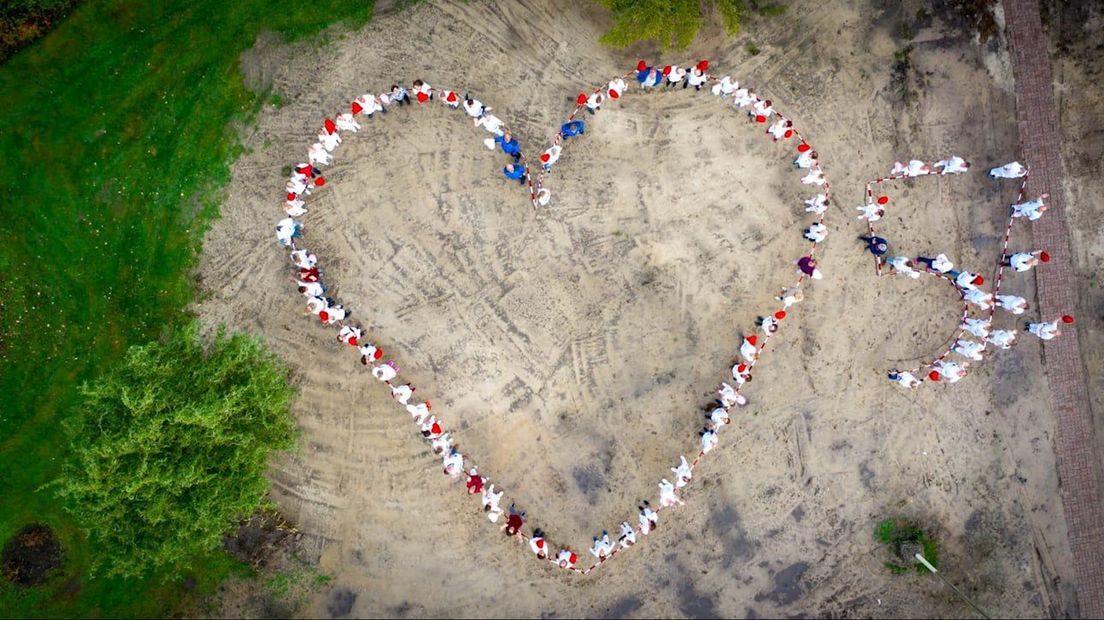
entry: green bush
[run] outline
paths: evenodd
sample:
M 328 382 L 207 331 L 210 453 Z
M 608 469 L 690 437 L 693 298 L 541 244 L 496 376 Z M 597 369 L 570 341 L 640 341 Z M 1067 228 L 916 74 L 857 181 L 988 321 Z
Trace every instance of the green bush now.
M 111 576 L 142 576 L 156 569 L 171 577 L 192 558 L 217 549 L 223 536 L 240 520 L 267 504 L 268 481 L 264 474 L 273 452 L 292 447 L 296 431 L 288 409 L 294 390 L 287 384 L 287 368 L 254 337 L 238 334 L 227 338 L 221 331 L 206 348 L 195 321 L 169 332 L 161 341 L 129 348 L 120 367 L 81 387 L 82 401 L 77 414 L 62 424 L 72 447 L 61 477 L 52 485 L 97 548 L 95 568 Z
M 672 49 L 684 49 L 693 41 L 703 23 L 703 3 L 719 12 L 727 33 L 732 34 L 738 33 L 744 8 L 743 0 L 669 0 L 600 0 L 601 4 L 611 11 L 614 23 L 613 27 L 601 37 L 601 43 L 615 47 L 622 48 L 640 41 L 656 40 L 664 51 Z

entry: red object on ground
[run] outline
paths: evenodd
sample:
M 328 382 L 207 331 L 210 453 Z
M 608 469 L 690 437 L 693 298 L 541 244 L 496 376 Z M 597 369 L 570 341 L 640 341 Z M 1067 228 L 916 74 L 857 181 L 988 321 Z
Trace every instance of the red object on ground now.
M 1061 319 L 1063 323 L 1070 324 L 1074 323 L 1074 319 L 1072 316 L 1068 315 L 1064 315 Z
M 324 122 L 324 128 L 328 134 L 334 134 L 336 131 L 336 125 L 332 119 L 327 118 Z
M 547 153 L 542 153 L 539 157 L 540 161 L 547 163 L 550 159 L 550 155 Z
M 428 99 L 429 98 L 427 94 L 423 92 L 418 92 L 416 95 L 416 99 L 417 99 L 419 103 L 425 103 Z
M 1050 261 L 1050 256 L 1047 252 L 1043 251 L 1044 252 L 1041 252 L 1039 257 L 1042 262 L 1046 263 Z
M 610 89 L 608 92 L 608 96 L 612 99 L 618 99 L 620 96 L 618 92 L 616 90 Z
M 363 108 L 358 102 L 354 101 L 351 105 L 351 110 L 352 114 L 356 115 L 363 111 Z
M 975 286 L 979 286 L 983 285 L 985 281 L 983 277 L 979 275 L 977 276 L 976 276 L 972 282 Z
M 643 60 L 639 60 L 637 66 L 637 71 L 641 72 L 647 69 L 647 65 L 645 61 Z
M 757 342 L 757 336 L 754 334 L 747 336 L 746 340 L 751 344 L 755 346 Z
M 932 370 L 928 375 L 929 379 L 933 381 L 937 381 L 940 379 L 940 375 L 938 371 Z
M 883 205 L 887 204 L 890 200 L 888 196 L 884 195 L 877 198 L 877 202 L 879 205 Z
M 703 59 L 696 65 L 697 69 L 703 73 L 708 70 L 709 64 L 709 60 Z
M 787 139 L 793 136 L 793 131 L 791 130 L 786 130 L 786 132 L 784 134 L 784 138 L 788 138 Z
M 316 187 L 321 187 L 325 185 L 326 181 L 324 177 L 317 177 L 319 178 L 315 179 L 314 183 Z
M 580 93 L 576 100 L 577 105 L 581 106 L 587 104 L 588 96 L 584 93 Z
M 667 76 L 669 75 L 672 69 L 673 68 L 669 65 L 668 65 L 664 67 L 662 71 L 662 75 Z
M 803 153 L 809 151 L 811 147 L 807 143 L 803 142 L 798 145 L 797 149 L 799 153 Z
M 786 316 L 786 312 L 781 310 L 774 313 L 774 318 L 778 320 L 783 320 Z
M 762 115 L 756 115 L 755 120 L 759 123 L 765 123 L 766 121 L 766 117 Z

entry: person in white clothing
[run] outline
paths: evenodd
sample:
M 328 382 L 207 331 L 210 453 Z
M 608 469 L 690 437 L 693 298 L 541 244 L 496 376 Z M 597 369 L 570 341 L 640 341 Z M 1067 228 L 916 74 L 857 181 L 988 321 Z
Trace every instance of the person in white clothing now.
M 917 257 L 915 263 L 927 265 L 928 269 L 940 273 L 948 273 L 953 269 L 954 265 L 945 254 L 940 253 L 935 258 L 923 257 Z
M 937 378 L 941 378 L 949 383 L 955 383 L 967 374 L 967 369 L 969 364 L 965 363 L 961 365 L 955 362 L 940 360 L 933 365 L 934 369 L 937 374 Z
M 964 300 L 973 304 L 983 310 L 989 310 L 994 306 L 995 302 L 993 295 L 980 289 L 975 288 L 964 291 L 963 296 Z
M 649 502 L 644 501 L 642 506 L 638 506 L 640 512 L 638 517 L 638 521 L 641 531 L 644 535 L 648 535 L 652 531 L 658 526 L 658 514 L 650 507 Z
M 293 279 L 291 280 L 297 283 L 298 291 L 306 297 L 320 297 L 324 295 L 325 289 L 321 283 L 315 282 L 305 282 Z
M 319 318 L 322 323 L 326 325 L 332 325 L 344 319 L 348 316 L 348 311 L 344 309 L 342 305 L 338 304 L 330 306 L 318 314 Z
M 914 177 L 926 175 L 930 173 L 930 168 L 925 162 L 918 160 L 910 160 L 907 169 L 907 175 L 910 177 Z
M 309 211 L 303 206 L 305 205 L 304 201 L 296 197 L 285 201 L 284 209 L 286 214 L 287 215 L 292 218 L 300 217 Z
M 552 166 L 557 162 L 561 155 L 562 149 L 562 145 L 553 145 L 544 151 L 539 157 L 542 166 L 546 174 L 551 172 Z
M 897 256 L 887 260 L 887 264 L 891 266 L 896 273 L 915 279 L 919 278 L 921 273 L 912 268 L 907 257 L 903 256 Z
M 783 303 L 784 309 L 788 309 L 795 304 L 803 301 L 804 297 L 803 291 L 799 287 L 783 288 L 781 295 L 776 298 Z
M 743 358 L 749 362 L 754 361 L 758 355 L 757 342 L 757 336 L 753 334 L 743 339 L 740 349 L 740 353 Z
M 361 95 L 354 100 L 354 110 L 359 109 L 359 113 L 370 117 L 376 112 L 384 109 L 379 99 L 374 95 L 369 93 Z M 339 123 L 339 128 L 341 127 Z
M 911 389 L 919 386 L 921 382 L 911 373 L 906 371 L 896 371 L 888 373 L 887 377 L 891 380 L 906 388 Z
M 814 223 L 804 230 L 803 234 L 804 238 L 815 243 L 823 242 L 826 238 L 828 230 L 824 224 L 820 223 Z
M 801 179 L 801 183 L 808 185 L 817 185 L 819 186 L 824 184 L 826 180 L 824 174 L 820 168 L 813 168 L 806 176 Z
M 658 483 L 660 495 L 659 497 L 660 505 L 664 507 L 671 507 L 684 504 L 684 503 L 676 494 L 674 485 L 669 482 L 664 478 Z
M 585 105 L 586 108 L 589 112 L 594 113 L 599 110 L 605 98 L 601 92 L 594 92 L 589 95 L 586 100 Z
M 453 446 L 451 438 L 448 433 L 444 433 L 431 441 L 431 448 L 435 454 L 440 455 L 451 450 Z
M 716 446 L 718 442 L 718 436 L 713 430 L 705 429 L 700 433 L 701 437 L 701 453 L 706 454 Z
M 826 195 L 822 193 L 816 195 L 813 197 L 804 201 L 805 207 L 805 211 L 818 215 L 822 214 L 829 208 L 830 204 Z
M 357 346 L 359 339 L 363 333 L 359 327 L 345 325 L 340 330 L 337 337 L 338 341 L 353 346 Z
M 620 528 L 620 535 L 618 540 L 622 547 L 630 547 L 636 543 L 636 533 L 630 524 L 626 521 L 621 523 Z
M 1014 295 L 996 295 L 996 305 L 1014 315 L 1020 315 L 1024 313 L 1028 306 L 1027 300 L 1022 297 Z
M 452 448 L 452 450 L 443 457 L 442 461 L 444 473 L 456 480 L 464 472 L 463 463 L 463 456 L 456 448 Z
M 343 141 L 337 132 L 332 133 L 322 130 L 317 134 L 318 142 L 321 143 L 327 152 L 332 152 Z
M 327 151 L 322 143 L 317 142 L 308 147 L 308 161 L 313 164 L 324 165 L 328 165 L 332 163 L 332 155 Z
M 794 167 L 800 169 L 807 169 L 813 166 L 818 160 L 818 156 L 817 152 L 807 148 L 806 150 L 799 152 L 798 156 L 793 161 Z
M 975 361 L 979 361 L 983 359 L 983 353 L 985 348 L 983 344 L 970 340 L 959 339 L 955 343 L 952 349 L 954 352 L 964 357 Z
M 742 385 L 751 380 L 750 368 L 748 364 L 741 362 L 740 363 L 734 364 L 731 370 L 731 375 L 738 385 Z
M 359 123 L 356 121 L 351 113 L 342 113 L 337 116 L 335 120 L 337 126 L 340 130 L 345 131 L 358 132 L 361 127 Z
M 720 428 L 730 423 L 730 417 L 726 408 L 719 406 L 713 409 L 706 417 L 708 418 L 715 428 Z
M 687 74 L 686 70 L 675 65 L 673 66 L 665 67 L 664 71 L 666 75 L 666 85 L 670 87 L 682 81 L 686 78 Z
M 293 174 L 291 178 L 286 182 L 285 187 L 287 194 L 297 196 L 304 193 L 309 193 L 307 190 L 307 181 L 305 176 L 297 174 Z
M 374 377 L 383 382 L 388 383 L 398 374 L 398 370 L 394 363 L 390 361 L 376 366 L 371 370 Z
M 686 78 L 687 81 L 685 86 L 693 87 L 698 90 L 707 82 L 708 76 L 696 67 L 691 67 Z
M 317 264 L 317 256 L 305 249 L 290 252 L 290 259 L 295 266 L 301 269 L 309 269 L 313 267 Z
M 671 468 L 671 470 L 675 475 L 676 479 L 675 484 L 676 488 L 683 488 L 689 483 L 692 477 L 692 469 L 689 463 L 684 456 L 680 456 L 680 465 L 675 468 Z
M 617 78 L 610 81 L 607 86 L 607 96 L 610 98 L 615 100 L 620 98 L 626 88 L 626 82 L 621 78 Z
M 746 398 L 727 383 L 722 382 L 721 386 L 718 391 L 719 399 L 724 408 L 729 408 L 735 405 L 741 405 L 746 404 Z
M 474 119 L 478 119 L 491 109 L 486 107 L 480 101 L 470 97 L 466 97 L 463 102 L 462 105 L 465 112 Z
M 423 403 L 413 404 L 406 404 L 405 407 L 415 423 L 421 425 L 430 415 L 432 405 L 428 401 Z
M 534 552 L 538 559 L 547 559 L 547 544 L 540 529 L 536 529 L 533 536 L 530 538 L 529 543 L 530 549 Z
M 885 212 L 884 208 L 874 202 L 857 207 L 857 210 L 861 212 L 857 219 L 865 220 L 869 222 L 874 222 L 879 220 L 884 216 Z
M 956 156 L 951 156 L 950 158 L 936 162 L 931 167 L 939 169 L 941 174 L 959 174 L 967 172 L 970 166 L 969 162 L 966 162 L 963 158 Z
M 453 109 L 457 109 L 461 104 L 461 99 L 455 91 L 447 90 L 442 90 L 442 101 L 444 101 L 447 106 Z
M 559 567 L 561 568 L 568 569 L 573 568 L 577 558 L 576 554 L 567 549 L 562 549 L 557 556 L 556 560 Z
M 749 112 L 749 117 L 755 118 L 753 117 L 761 116 L 768 120 L 774 113 L 773 105 L 771 100 L 758 100 L 752 105 L 752 109 Z
M 370 343 L 364 343 L 358 348 L 361 355 L 360 362 L 366 366 L 382 357 L 383 353 L 382 349 Z
M 1025 217 L 1032 221 L 1038 220 L 1047 209 L 1048 207 L 1044 204 L 1044 200 L 1048 198 L 1049 194 L 1044 193 L 1037 199 L 1015 204 L 1012 205 L 1013 212 L 1012 217 Z
M 500 502 L 504 492 L 495 493 L 494 483 L 489 485 L 482 490 L 482 503 L 484 511 L 491 522 L 497 522 L 498 518 L 504 513 L 500 506 Z
M 967 290 L 976 288 L 984 284 L 984 278 L 977 274 L 964 270 L 953 276 L 955 285 L 962 289 Z
M 1005 265 L 1010 266 L 1017 272 L 1025 272 L 1042 263 L 1047 263 L 1050 259 L 1049 254 L 1043 251 L 1035 251 L 1033 252 L 1017 252 L 1007 257 L 1004 262 Z
M 1008 330 L 993 330 L 986 341 L 993 344 L 1000 349 L 1009 349 L 1014 345 L 1016 337 L 1016 332 Z
M 1026 323 L 1026 331 L 1038 337 L 1043 340 L 1049 340 L 1061 334 L 1056 320 L 1051 322 Z
M 748 88 L 745 87 L 739 88 L 734 92 L 733 99 L 733 105 L 736 107 L 743 108 L 755 102 L 757 98 Z
M 779 118 L 780 119 L 770 125 L 767 130 L 767 133 L 771 135 L 774 142 L 780 141 L 792 135 L 792 120 Z
M 409 383 L 399 385 L 390 385 L 393 399 L 403 405 L 407 405 L 416 388 Z
M 976 337 L 984 339 L 989 337 L 991 327 L 991 323 L 987 320 L 969 317 L 962 322 L 962 328 Z
M 319 315 L 320 313 L 328 308 L 328 303 L 323 297 L 312 297 L 307 300 L 306 309 L 303 314 L 310 314 Z
M 601 537 L 594 537 L 590 553 L 600 560 L 603 560 L 608 557 L 613 550 L 614 547 L 609 537 L 608 532 L 603 531 Z
M 726 75 L 716 84 L 712 87 L 711 92 L 723 98 L 731 94 L 739 88 L 738 81 L 734 79 L 730 76 Z
M 435 416 L 431 415 L 420 424 L 420 430 L 423 437 L 432 441 L 444 434 L 443 428 Z
M 1015 161 L 1005 165 L 991 169 L 988 174 L 991 178 L 1019 178 L 1027 175 L 1027 168 L 1017 161 Z
M 474 124 L 477 126 L 481 126 L 489 132 L 499 136 L 504 135 L 503 125 L 502 121 L 496 116 L 492 114 L 485 114 L 485 115 L 474 120 Z

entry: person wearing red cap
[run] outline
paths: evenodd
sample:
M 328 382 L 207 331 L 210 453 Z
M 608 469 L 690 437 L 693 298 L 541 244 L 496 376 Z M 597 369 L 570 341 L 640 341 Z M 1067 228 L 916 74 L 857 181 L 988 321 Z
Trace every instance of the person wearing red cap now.
M 403 405 L 407 405 L 415 390 L 417 389 L 410 383 L 399 385 L 391 385 L 392 398 Z
M 658 515 L 650 506 L 649 502 L 645 500 L 638 508 L 640 510 L 638 518 L 639 528 L 644 535 L 648 535 L 651 531 L 655 530 L 658 525 Z
M 747 363 L 741 362 L 734 364 L 731 370 L 731 375 L 738 386 L 742 386 L 746 382 L 751 381 L 752 377 L 750 372 L 751 368 Z
M 1050 322 L 1025 323 L 1025 330 L 1043 340 L 1050 340 L 1060 335 L 1059 321 L 1052 321 Z M 1062 323 L 1073 324 L 1073 316 L 1066 315 L 1060 318 Z
M 1044 251 L 1036 251 L 1032 252 L 1019 252 L 1006 256 L 1002 262 L 1003 265 L 1010 266 L 1017 272 L 1025 272 L 1040 264 L 1049 262 L 1050 256 Z
M 676 84 L 683 81 L 687 75 L 687 71 L 675 65 L 668 65 L 663 68 L 662 73 L 666 78 L 666 87 L 670 88 Z
M 967 271 L 956 272 L 952 270 L 948 274 L 953 280 L 956 286 L 964 290 L 974 289 L 984 284 L 984 278 L 977 274 Z
M 743 358 L 749 362 L 753 361 L 758 357 L 757 339 L 756 335 L 752 334 L 744 338 L 740 347 L 740 353 Z
M 553 166 L 558 160 L 561 154 L 562 148 L 560 145 L 553 145 L 543 152 L 539 157 L 540 160 L 545 173 L 550 174 Z
M 383 353 L 382 349 L 370 343 L 364 343 L 359 346 L 359 351 L 361 355 L 360 362 L 366 366 L 371 362 L 376 361 L 382 357 Z
M 430 415 L 430 416 L 422 421 L 420 425 L 420 430 L 423 437 L 431 441 L 440 437 L 444 433 L 442 426 L 435 416 Z
M 338 341 L 351 346 L 357 346 L 362 333 L 361 329 L 358 327 L 346 325 L 340 329 L 337 337 Z
M 935 162 L 931 167 L 938 168 L 941 174 L 960 174 L 968 171 L 970 164 L 962 158 L 957 156 L 951 156 L 950 158 Z
M 996 295 L 996 305 L 1014 315 L 1020 315 L 1024 313 L 1028 306 L 1027 300 L 1022 297 L 1014 295 Z
M 615 78 L 608 83 L 607 86 L 606 93 L 609 98 L 615 100 L 620 98 L 627 86 L 625 82 L 622 78 Z
M 530 539 L 529 542 L 530 549 L 534 552 L 538 559 L 547 559 L 547 544 L 543 532 L 538 528 L 534 530 L 533 535 Z
M 482 499 L 483 509 L 491 523 L 496 523 L 499 517 L 504 513 L 500 506 L 500 501 L 504 492 L 495 493 L 495 488 L 493 483 L 482 491 Z
M 557 563 L 560 568 L 567 569 L 572 569 L 577 561 L 577 555 L 573 552 L 567 549 L 562 549 L 559 553 L 556 559 Z
M 515 536 L 519 534 L 520 530 L 524 523 L 525 512 L 518 509 L 515 503 L 511 503 L 508 510 L 509 514 L 506 522 L 501 528 L 507 536 Z
M 467 474 L 466 484 L 468 493 L 471 495 L 478 494 L 482 495 L 485 479 L 477 473 L 477 469 L 473 467 Z

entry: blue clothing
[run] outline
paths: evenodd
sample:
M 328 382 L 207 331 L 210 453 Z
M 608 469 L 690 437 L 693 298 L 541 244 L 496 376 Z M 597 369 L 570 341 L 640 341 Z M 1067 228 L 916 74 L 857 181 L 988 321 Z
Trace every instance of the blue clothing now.
M 585 127 L 583 120 L 573 120 L 562 125 L 560 131 L 564 138 L 569 138 L 584 133 Z
M 511 138 L 508 142 L 505 138 L 505 136 L 496 136 L 494 141 L 500 145 L 504 153 L 512 156 L 520 154 L 520 146 L 518 140 L 515 138 Z
M 504 167 L 503 173 L 506 178 L 513 180 L 523 180 L 526 171 L 524 165 L 514 163 L 512 172 L 508 167 Z
M 636 78 L 641 85 L 648 80 L 653 70 L 653 67 L 647 67 L 642 71 L 637 72 Z

